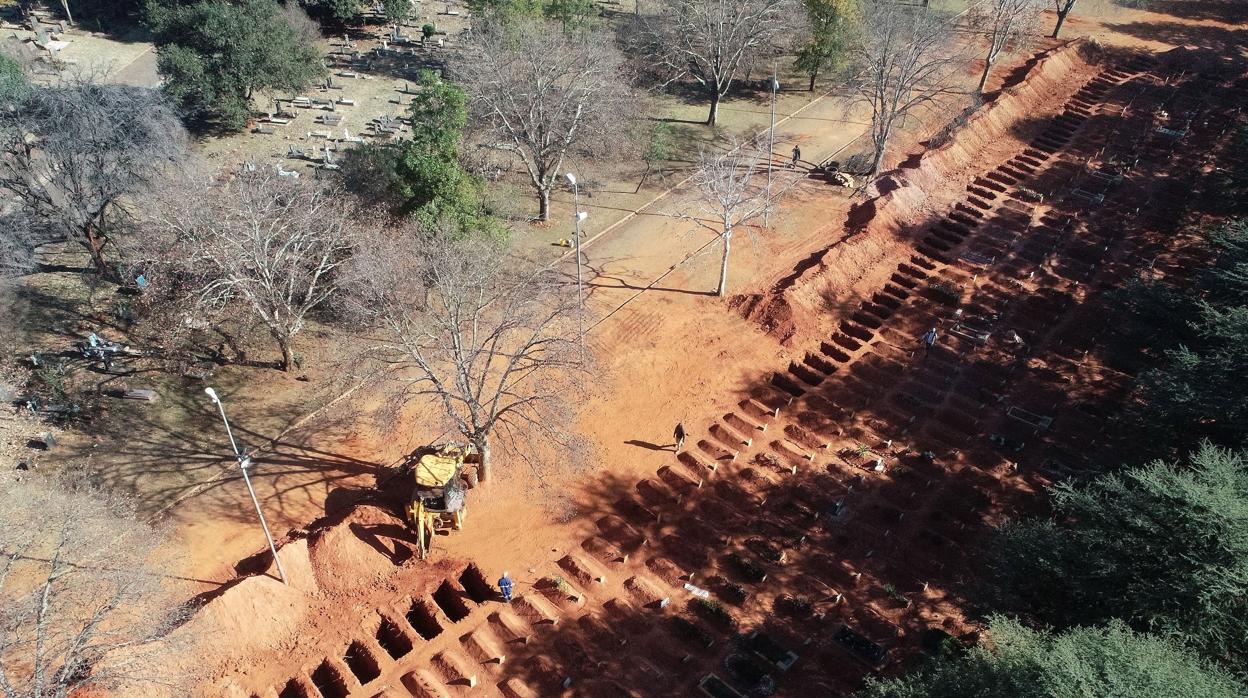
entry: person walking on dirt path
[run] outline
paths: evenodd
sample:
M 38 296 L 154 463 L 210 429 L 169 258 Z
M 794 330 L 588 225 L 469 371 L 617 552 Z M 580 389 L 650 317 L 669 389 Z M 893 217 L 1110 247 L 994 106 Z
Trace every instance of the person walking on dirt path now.
M 925 349 L 925 356 L 928 354 L 937 341 L 937 331 L 935 327 L 931 327 L 923 336 L 922 339 Z
M 498 586 L 504 601 L 508 603 L 512 600 L 513 590 L 514 585 L 512 580 L 509 576 L 508 572 L 504 571 L 501 578 L 498 581 Z
M 674 447 L 674 452 L 679 452 L 682 450 L 686 435 L 686 432 L 683 423 L 678 423 L 675 428 L 673 433 L 675 441 Z
M 790 167 L 791 169 L 795 169 L 799 162 L 801 154 L 800 147 L 795 145 L 792 152 L 792 161 Z

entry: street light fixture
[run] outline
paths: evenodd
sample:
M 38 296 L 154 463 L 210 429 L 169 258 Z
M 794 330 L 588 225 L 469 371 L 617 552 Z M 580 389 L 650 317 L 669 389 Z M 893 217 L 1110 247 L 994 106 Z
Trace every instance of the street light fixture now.
M 262 511 L 248 472 L 251 462 L 250 457 L 242 453 L 233 435 L 221 401 L 215 390 L 211 387 L 206 387 L 205 392 L 217 407 L 223 421 L 237 461 L 256 510 L 273 557 L 280 578 L 283 583 L 287 583 L 287 579 L 265 518 Z

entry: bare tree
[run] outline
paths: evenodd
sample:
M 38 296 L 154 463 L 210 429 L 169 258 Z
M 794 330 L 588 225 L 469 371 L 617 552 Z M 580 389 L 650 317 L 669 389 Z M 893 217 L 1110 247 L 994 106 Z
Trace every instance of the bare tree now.
M 643 50 L 666 69 L 669 82 L 690 78 L 710 101 L 707 125 L 716 126 L 719 105 L 742 69 L 758 58 L 776 55 L 780 42 L 802 35 L 806 14 L 797 0 L 677 0 L 655 17 L 647 18 Z
M 1073 10 L 1077 0 L 1053 0 L 1057 19 L 1051 38 L 1058 38 L 1060 32 L 1069 13 Z
M 481 480 L 491 477 L 492 447 L 496 436 L 508 451 L 520 454 L 537 437 L 567 445 L 560 428 L 565 422 L 570 388 L 584 361 L 574 318 L 579 310 L 576 296 L 552 271 L 520 272 L 508 270 L 504 251 L 492 242 L 475 238 L 454 242 L 444 235 L 426 234 L 377 239 L 355 257 L 357 293 L 353 295 L 354 307 L 383 332 L 373 350 L 376 358 L 396 369 L 391 373 L 402 382 L 401 400 L 426 399 L 443 409 L 452 428 L 475 446 L 481 456 Z
M 985 60 L 985 64 L 977 90 L 982 93 L 987 83 L 991 69 L 1001 54 L 1010 44 L 1017 43 L 1020 38 L 1034 26 L 1042 11 L 1042 0 L 987 0 L 972 9 L 968 16 L 968 25 L 987 36 L 989 44 Z
M 303 328 L 309 314 L 335 297 L 342 290 L 339 268 L 349 256 L 359 232 L 358 214 L 333 187 L 281 177 L 267 171 L 250 171 L 222 184 L 207 178 L 182 182 L 165 190 L 154 200 L 150 217 L 156 249 L 153 256 L 172 273 L 191 279 L 199 311 L 213 312 L 239 302 L 264 324 L 281 353 L 280 368 L 288 371 L 294 361 L 292 340 Z
M 722 297 L 726 292 L 732 239 L 736 230 L 763 213 L 766 208 L 770 194 L 763 176 L 759 175 L 759 164 L 763 157 L 762 150 L 753 143 L 743 144 L 733 139 L 728 150 L 715 153 L 703 151 L 700 156 L 700 165 L 693 176 L 693 181 L 701 196 L 701 210 L 710 220 L 693 218 L 698 224 L 719 236 L 722 246 L 721 266 L 717 294 Z
M 166 581 L 156 567 L 156 552 L 166 539 L 164 531 L 138 522 L 133 499 L 79 479 L 55 482 L 35 478 L 5 483 L 0 490 L 0 694 L 13 697 L 58 698 L 128 685 L 172 686 L 183 681 L 159 675 L 153 667 L 178 649 L 162 637 L 183 619 Z
M 869 174 L 874 175 L 880 170 L 887 147 L 896 129 L 920 107 L 930 105 L 942 96 L 952 92 L 951 84 L 959 64 L 948 36 L 948 28 L 943 20 L 928 10 L 888 0 L 870 0 L 865 6 L 862 27 L 852 50 L 853 57 L 862 70 L 861 78 L 853 83 L 857 97 L 870 105 L 872 112 L 870 129 L 873 149 Z
M 25 214 L 26 212 L 18 207 L 15 202 L 0 202 L 0 278 L 22 276 L 38 267 L 36 251 L 43 241 L 32 229 L 34 227 Z
M 529 19 L 503 24 L 488 24 L 477 32 L 453 66 L 453 75 L 467 91 L 472 116 L 498 139 L 490 145 L 516 153 L 524 164 L 539 199 L 539 220 L 548 220 L 550 195 L 567 155 L 609 149 L 627 130 L 628 119 L 620 117 L 631 112 L 632 95 L 621 73 L 622 59 L 608 36 L 592 31 L 565 32 L 558 23 Z
M 184 158 L 186 139 L 183 127 L 158 91 L 128 86 L 99 84 L 91 76 L 76 76 L 49 87 L 34 87 L 25 91 L 17 109 L 0 110 L 0 192 L 15 201 L 8 222 L 22 226 L 9 234 L 24 246 L 73 241 L 86 249 L 98 273 L 115 281 L 117 276 L 105 257 L 117 231 L 130 220 L 132 203 L 164 177 L 164 171 Z

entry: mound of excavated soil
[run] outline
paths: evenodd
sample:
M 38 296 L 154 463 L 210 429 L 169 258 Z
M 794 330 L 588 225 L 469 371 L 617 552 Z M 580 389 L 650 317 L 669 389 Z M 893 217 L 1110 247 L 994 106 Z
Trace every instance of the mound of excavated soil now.
M 374 506 L 363 505 L 354 509 L 349 517 L 339 524 L 314 530 L 308 537 L 308 547 L 312 574 L 319 589 L 327 594 L 348 593 L 355 589 L 372 587 L 395 572 L 395 566 L 413 558 L 416 541 L 405 522 L 389 512 Z
M 419 595 L 446 576 L 446 570 L 464 564 L 448 560 L 435 563 L 418 559 L 414 553 L 416 539 L 403 520 L 390 511 L 371 504 L 362 504 L 320 521 L 280 545 L 279 553 L 288 583 L 282 584 L 271 564 L 265 573 L 236 579 L 208 597 L 201 608 L 170 638 L 173 646 L 187 645 L 158 670 L 164 674 L 194 677 L 200 688 L 196 695 L 262 695 L 265 686 L 281 684 L 302 665 L 319 663 L 325 656 L 333 656 L 362 633 L 357 623 L 342 623 L 341 608 L 384 608 L 405 594 Z M 268 551 L 254 559 L 268 563 Z M 239 688 L 242 676 L 252 686 Z M 166 695 L 186 695 L 176 688 Z
M 1084 59 L 1083 42 L 1078 40 L 1035 55 L 1005 87 L 951 133 L 949 140 L 906 159 L 901 166 L 880 176 L 869 191 L 870 197 L 852 208 L 842 229 L 831 231 L 835 241 L 810 256 L 772 286 L 767 293 L 735 298 L 732 306 L 783 342 L 799 337 L 824 337 L 830 332 L 840 314 L 837 309 L 850 305 L 883 282 L 889 271 L 912 254 L 911 244 L 922 224 L 956 196 L 960 196 L 976 174 L 1007 160 L 1027 142 L 1037 124 L 1055 113 L 1097 68 Z

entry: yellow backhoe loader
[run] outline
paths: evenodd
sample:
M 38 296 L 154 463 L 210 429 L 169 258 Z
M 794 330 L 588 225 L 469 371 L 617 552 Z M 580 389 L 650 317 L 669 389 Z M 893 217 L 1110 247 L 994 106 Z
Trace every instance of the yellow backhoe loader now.
M 424 447 L 412 453 L 404 465 L 412 474 L 414 488 L 405 514 L 417 533 L 420 557 L 424 559 L 429 550 L 435 530 L 439 526 L 449 525 L 455 530 L 460 530 L 466 517 L 466 485 L 463 465 L 479 463 L 480 459 L 472 445 L 453 443 Z

